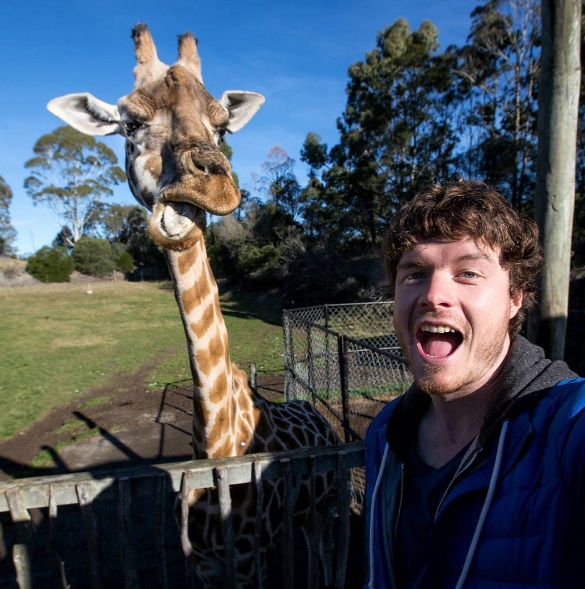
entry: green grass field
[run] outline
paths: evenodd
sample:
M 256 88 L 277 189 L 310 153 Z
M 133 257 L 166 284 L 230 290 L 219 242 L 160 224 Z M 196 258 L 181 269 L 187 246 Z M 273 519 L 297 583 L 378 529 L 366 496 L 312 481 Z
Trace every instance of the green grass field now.
M 92 294 L 88 294 L 88 284 L 63 284 L 0 288 L 0 311 L 2 318 L 0 337 L 1 376 L 0 381 L 0 439 L 6 439 L 30 425 L 54 407 L 65 404 L 95 388 L 111 387 L 111 395 L 124 395 L 124 390 L 116 384 L 118 375 L 146 371 L 146 389 L 162 389 L 165 384 L 190 378 L 183 329 L 170 284 L 152 283 L 104 283 L 91 284 Z M 245 370 L 253 362 L 259 374 L 283 370 L 280 313 L 275 305 L 257 298 L 233 295 L 221 301 L 230 337 L 232 360 Z

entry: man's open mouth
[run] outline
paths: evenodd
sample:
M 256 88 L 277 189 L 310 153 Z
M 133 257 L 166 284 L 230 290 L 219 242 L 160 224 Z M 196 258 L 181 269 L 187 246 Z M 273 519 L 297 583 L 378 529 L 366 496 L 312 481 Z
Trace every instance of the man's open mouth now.
M 417 330 L 416 338 L 421 348 L 425 355 L 434 358 L 445 358 L 452 354 L 459 346 L 463 340 L 462 334 L 458 331 L 446 325 L 424 325 Z

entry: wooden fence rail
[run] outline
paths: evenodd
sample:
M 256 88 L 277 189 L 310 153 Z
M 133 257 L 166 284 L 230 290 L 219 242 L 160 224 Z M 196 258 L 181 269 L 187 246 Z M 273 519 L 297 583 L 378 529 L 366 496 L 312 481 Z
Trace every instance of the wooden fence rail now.
M 350 531 L 349 526 L 349 490 L 346 483 L 348 470 L 364 467 L 363 443 L 356 442 L 327 447 L 311 448 L 290 452 L 257 454 L 216 460 L 204 460 L 22 479 L 0 484 L 0 586 L 27 589 L 41 587 L 65 589 L 78 587 L 135 589 L 149 587 L 194 587 L 193 568 L 182 556 L 190 552 L 186 532 L 181 535 L 170 514 L 177 493 L 181 497 L 182 517 L 186 520 L 188 513 L 186 499 L 190 489 L 216 487 L 219 495 L 226 549 L 226 587 L 234 587 L 235 569 L 233 550 L 234 533 L 231 518 L 230 486 L 244 483 L 254 485 L 257 490 L 258 505 L 262 505 L 262 481 L 283 477 L 289 491 L 284 514 L 283 554 L 281 566 L 283 589 L 294 588 L 295 563 L 292 521 L 295 482 L 303 477 L 312 481 L 318 473 L 335 472 L 338 480 L 338 524 L 336 552 L 336 587 L 344 587 Z M 308 571 L 308 588 L 318 586 L 319 571 Z M 307 548 L 316 554 L 317 547 L 312 544 Z M 263 513 L 259 510 L 257 517 L 259 524 Z

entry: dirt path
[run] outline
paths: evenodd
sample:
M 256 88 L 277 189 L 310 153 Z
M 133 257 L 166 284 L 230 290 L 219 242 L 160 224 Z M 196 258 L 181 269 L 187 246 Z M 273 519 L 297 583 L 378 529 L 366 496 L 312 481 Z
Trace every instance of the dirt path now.
M 29 429 L 0 444 L 0 478 L 19 474 L 38 475 L 62 473 L 121 465 L 153 463 L 188 459 L 191 455 L 191 381 L 166 384 L 163 389 L 147 390 L 145 384 L 151 365 L 145 365 L 132 375 L 119 375 L 114 388 L 123 388 L 127 393 L 104 402 L 113 387 L 97 388 L 69 405 L 55 409 Z M 281 397 L 284 384 L 282 376 L 258 376 L 258 391 L 268 398 Z M 34 468 L 33 461 L 42 451 L 51 458 L 52 465 Z

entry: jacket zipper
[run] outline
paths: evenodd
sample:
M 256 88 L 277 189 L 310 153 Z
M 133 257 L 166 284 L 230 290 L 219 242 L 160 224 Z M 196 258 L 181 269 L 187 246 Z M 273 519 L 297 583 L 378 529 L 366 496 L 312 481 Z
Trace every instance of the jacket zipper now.
M 443 494 L 435 512 L 433 524 L 436 524 L 438 517 L 439 512 L 447 496 L 448 495 L 457 479 L 468 470 L 475 461 L 477 457 L 481 451 L 481 448 L 476 448 L 473 452 L 467 459 L 466 465 L 462 462 L 453 476 Z M 462 459 L 465 460 L 466 456 Z

